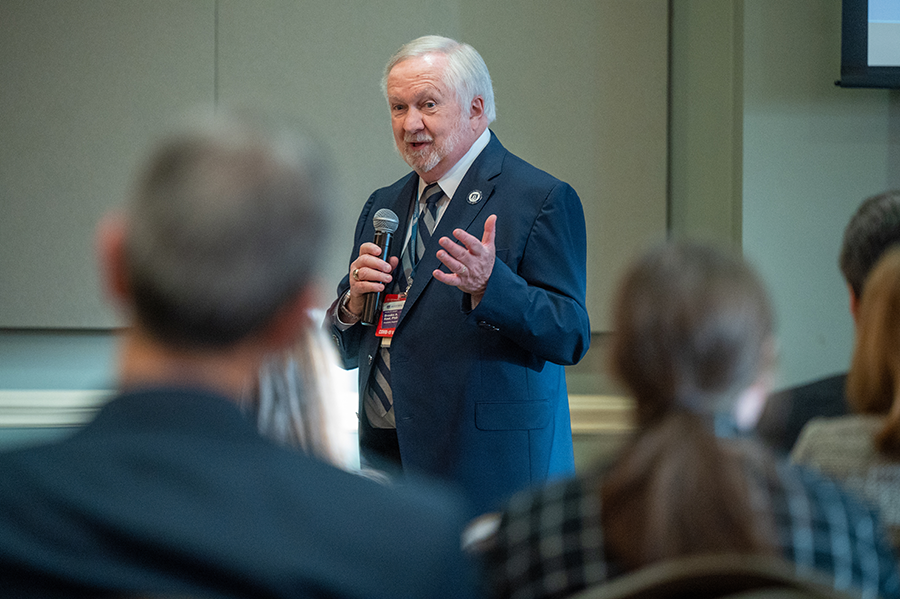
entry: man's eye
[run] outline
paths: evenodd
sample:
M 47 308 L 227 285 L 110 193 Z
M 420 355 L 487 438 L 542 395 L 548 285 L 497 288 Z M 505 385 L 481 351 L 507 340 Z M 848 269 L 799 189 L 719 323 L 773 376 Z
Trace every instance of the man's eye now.
M 437 104 L 433 101 L 429 101 L 424 103 L 424 107 L 430 109 L 431 109 L 435 108 Z

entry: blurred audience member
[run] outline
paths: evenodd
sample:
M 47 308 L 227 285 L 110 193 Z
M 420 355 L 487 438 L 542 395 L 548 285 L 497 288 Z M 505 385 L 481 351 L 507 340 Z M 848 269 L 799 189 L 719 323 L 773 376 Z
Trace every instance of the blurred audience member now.
M 242 400 L 242 405 L 255 421 L 259 432 L 283 445 L 297 448 L 311 455 L 342 468 L 356 470 L 358 462 L 354 438 L 341 426 L 346 419 L 343 413 L 335 378 L 339 366 L 333 345 L 319 325 L 311 319 L 296 342 L 286 351 L 268 357 L 263 363 L 256 383 Z
M 833 576 L 834 588 L 859 590 L 865 597 L 899 597 L 900 585 L 894 553 L 881 532 L 876 515 L 828 481 L 810 472 L 775 461 L 762 446 L 731 433 L 752 428 L 766 397 L 774 356 L 770 308 L 764 288 L 752 270 L 741 260 L 703 246 L 668 243 L 649 252 L 631 267 L 619 288 L 614 305 L 610 360 L 612 372 L 636 401 L 636 433 L 609 468 L 517 495 L 508 505 L 486 554 L 490 584 L 498 597 L 559 598 L 655 562 L 701 553 L 729 553 L 784 556 L 795 562 L 799 571 L 821 570 Z
M 849 291 L 849 306 L 851 314 L 856 322 L 858 300 L 867 276 L 883 252 L 892 245 L 900 242 L 900 189 L 867 198 L 861 204 L 845 229 L 839 260 L 839 265 Z M 848 404 L 845 397 L 846 373 L 838 373 L 818 380 L 780 391 L 770 397 L 758 425 L 758 435 L 771 447 L 786 455 L 791 451 L 804 425 L 812 418 L 818 416 L 839 416 L 848 413 Z
M 856 342 L 847 383 L 847 394 L 853 414 L 840 417 L 812 419 L 804 428 L 791 456 L 794 461 L 812 466 L 859 492 L 880 509 L 895 546 L 900 546 L 900 248 L 893 248 L 884 255 L 867 280 L 857 310 Z
M 468 566 L 459 550 L 459 537 L 466 509 L 444 493 L 409 485 L 397 490 L 351 474 L 262 437 L 238 407 L 243 391 L 257 378 L 264 356 L 288 350 L 309 326 L 308 310 L 315 295 L 312 284 L 327 221 L 321 196 L 324 182 L 312 148 L 276 131 L 270 136 L 221 114 L 163 142 L 152 157 L 124 216 L 105 220 L 98 237 L 104 277 L 128 324 L 120 341 L 118 394 L 87 426 L 62 442 L 0 454 L 0 589 L 8 597 L 165 596 L 230 597 L 455 598 L 473 595 Z

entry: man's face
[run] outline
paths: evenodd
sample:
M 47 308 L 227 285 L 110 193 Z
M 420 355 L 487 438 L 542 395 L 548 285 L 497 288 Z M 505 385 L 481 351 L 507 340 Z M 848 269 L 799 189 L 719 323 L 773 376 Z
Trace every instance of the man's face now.
M 402 157 L 426 182 L 434 182 L 446 173 L 468 150 L 475 138 L 468 114 L 460 106 L 454 93 L 444 82 L 443 73 L 447 60 L 443 55 L 436 54 L 404 60 L 392 68 L 387 78 L 387 93 L 395 142 Z

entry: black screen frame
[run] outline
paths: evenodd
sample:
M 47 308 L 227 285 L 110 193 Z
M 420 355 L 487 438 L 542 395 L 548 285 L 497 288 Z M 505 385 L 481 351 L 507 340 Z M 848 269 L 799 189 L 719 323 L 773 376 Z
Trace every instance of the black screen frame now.
M 900 67 L 868 67 L 868 0 L 842 0 L 841 74 L 841 79 L 835 82 L 839 87 L 856 88 L 877 88 L 900 89 Z

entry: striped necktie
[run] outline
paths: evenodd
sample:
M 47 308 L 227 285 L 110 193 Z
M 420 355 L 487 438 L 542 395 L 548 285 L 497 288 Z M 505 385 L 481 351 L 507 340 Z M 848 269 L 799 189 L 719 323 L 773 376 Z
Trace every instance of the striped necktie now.
M 408 282 L 412 277 L 416 265 L 421 260 L 430 241 L 434 230 L 436 226 L 438 202 L 446 196 L 436 182 L 425 187 L 421 195 L 417 209 L 416 215 L 413 221 L 411 234 L 401 256 L 401 264 L 403 268 L 403 276 L 400 289 L 405 291 L 408 287 Z

